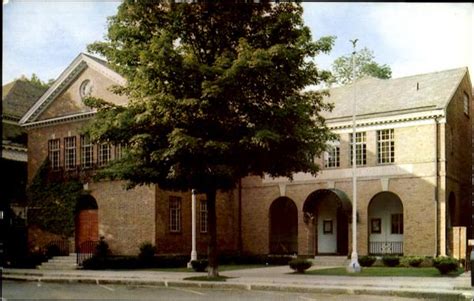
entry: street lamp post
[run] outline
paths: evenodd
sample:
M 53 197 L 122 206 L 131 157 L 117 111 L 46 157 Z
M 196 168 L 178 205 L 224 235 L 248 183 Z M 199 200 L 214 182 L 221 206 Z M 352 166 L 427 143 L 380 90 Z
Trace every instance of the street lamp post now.
M 347 271 L 353 273 L 360 272 L 361 268 L 358 261 L 357 244 L 357 188 L 356 157 L 356 95 L 355 76 L 356 78 L 355 66 L 355 62 L 356 44 L 359 39 L 351 40 L 352 45 L 353 43 L 352 64 L 352 71 L 353 105 L 352 128 L 352 167 L 353 191 L 352 214 L 352 246 L 351 261 L 348 267 L 347 266 Z

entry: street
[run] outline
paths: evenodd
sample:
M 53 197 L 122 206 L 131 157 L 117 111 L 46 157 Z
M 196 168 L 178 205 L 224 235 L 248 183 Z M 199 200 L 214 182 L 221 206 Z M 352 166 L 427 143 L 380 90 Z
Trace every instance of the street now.
M 3 281 L 3 297 L 2 301 L 11 300 L 31 300 L 48 299 L 53 300 L 66 299 L 73 300 L 90 299 L 113 300 L 221 300 L 226 299 L 226 301 L 235 300 L 266 300 L 270 301 L 275 300 L 297 300 L 304 301 L 327 300 L 348 300 L 373 301 L 377 300 L 400 301 L 418 300 L 420 299 L 393 297 L 389 296 L 383 297 L 379 296 L 357 295 L 340 295 L 316 294 L 264 291 L 249 291 L 230 289 L 214 289 L 170 287 L 123 285 L 118 285 L 112 284 L 102 285 L 70 283 L 51 283 L 8 281 Z

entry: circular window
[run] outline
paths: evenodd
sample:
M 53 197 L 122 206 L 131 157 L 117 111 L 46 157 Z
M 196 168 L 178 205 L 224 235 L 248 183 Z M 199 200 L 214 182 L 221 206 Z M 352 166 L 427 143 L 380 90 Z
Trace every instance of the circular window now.
M 87 79 L 88 80 L 85 80 L 81 83 L 79 91 L 81 99 L 91 95 L 93 88 L 92 82 L 91 81 Z

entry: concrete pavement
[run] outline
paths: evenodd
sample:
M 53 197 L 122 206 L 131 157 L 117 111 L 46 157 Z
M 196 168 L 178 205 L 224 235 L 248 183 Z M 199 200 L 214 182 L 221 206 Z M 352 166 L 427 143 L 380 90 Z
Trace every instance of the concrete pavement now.
M 3 279 L 12 280 L 20 280 L 44 282 L 76 282 L 80 283 L 149 285 L 173 287 L 230 288 L 248 290 L 261 290 L 286 291 L 312 293 L 355 294 L 392 296 L 446 300 L 472 300 L 474 296 L 473 290 L 470 286 L 470 273 L 466 273 L 458 277 L 364 277 L 338 276 L 321 276 L 298 274 L 292 274 L 288 266 L 248 269 L 221 272 L 220 275 L 230 277 L 226 282 L 189 281 L 183 279 L 192 276 L 205 275 L 205 273 L 185 272 L 150 271 L 93 271 L 83 270 L 65 271 L 25 269 L 3 269 Z

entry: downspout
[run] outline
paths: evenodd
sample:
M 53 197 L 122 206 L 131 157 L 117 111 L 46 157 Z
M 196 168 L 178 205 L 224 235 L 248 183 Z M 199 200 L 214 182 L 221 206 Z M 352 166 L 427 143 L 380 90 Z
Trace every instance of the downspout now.
M 439 227 L 438 222 L 439 188 L 439 133 L 439 122 L 437 117 L 434 118 L 435 124 L 435 139 L 436 143 L 435 150 L 435 174 L 436 178 L 435 185 L 435 242 L 434 256 L 435 258 L 439 254 L 438 249 L 438 232 L 439 234 L 438 227 Z

